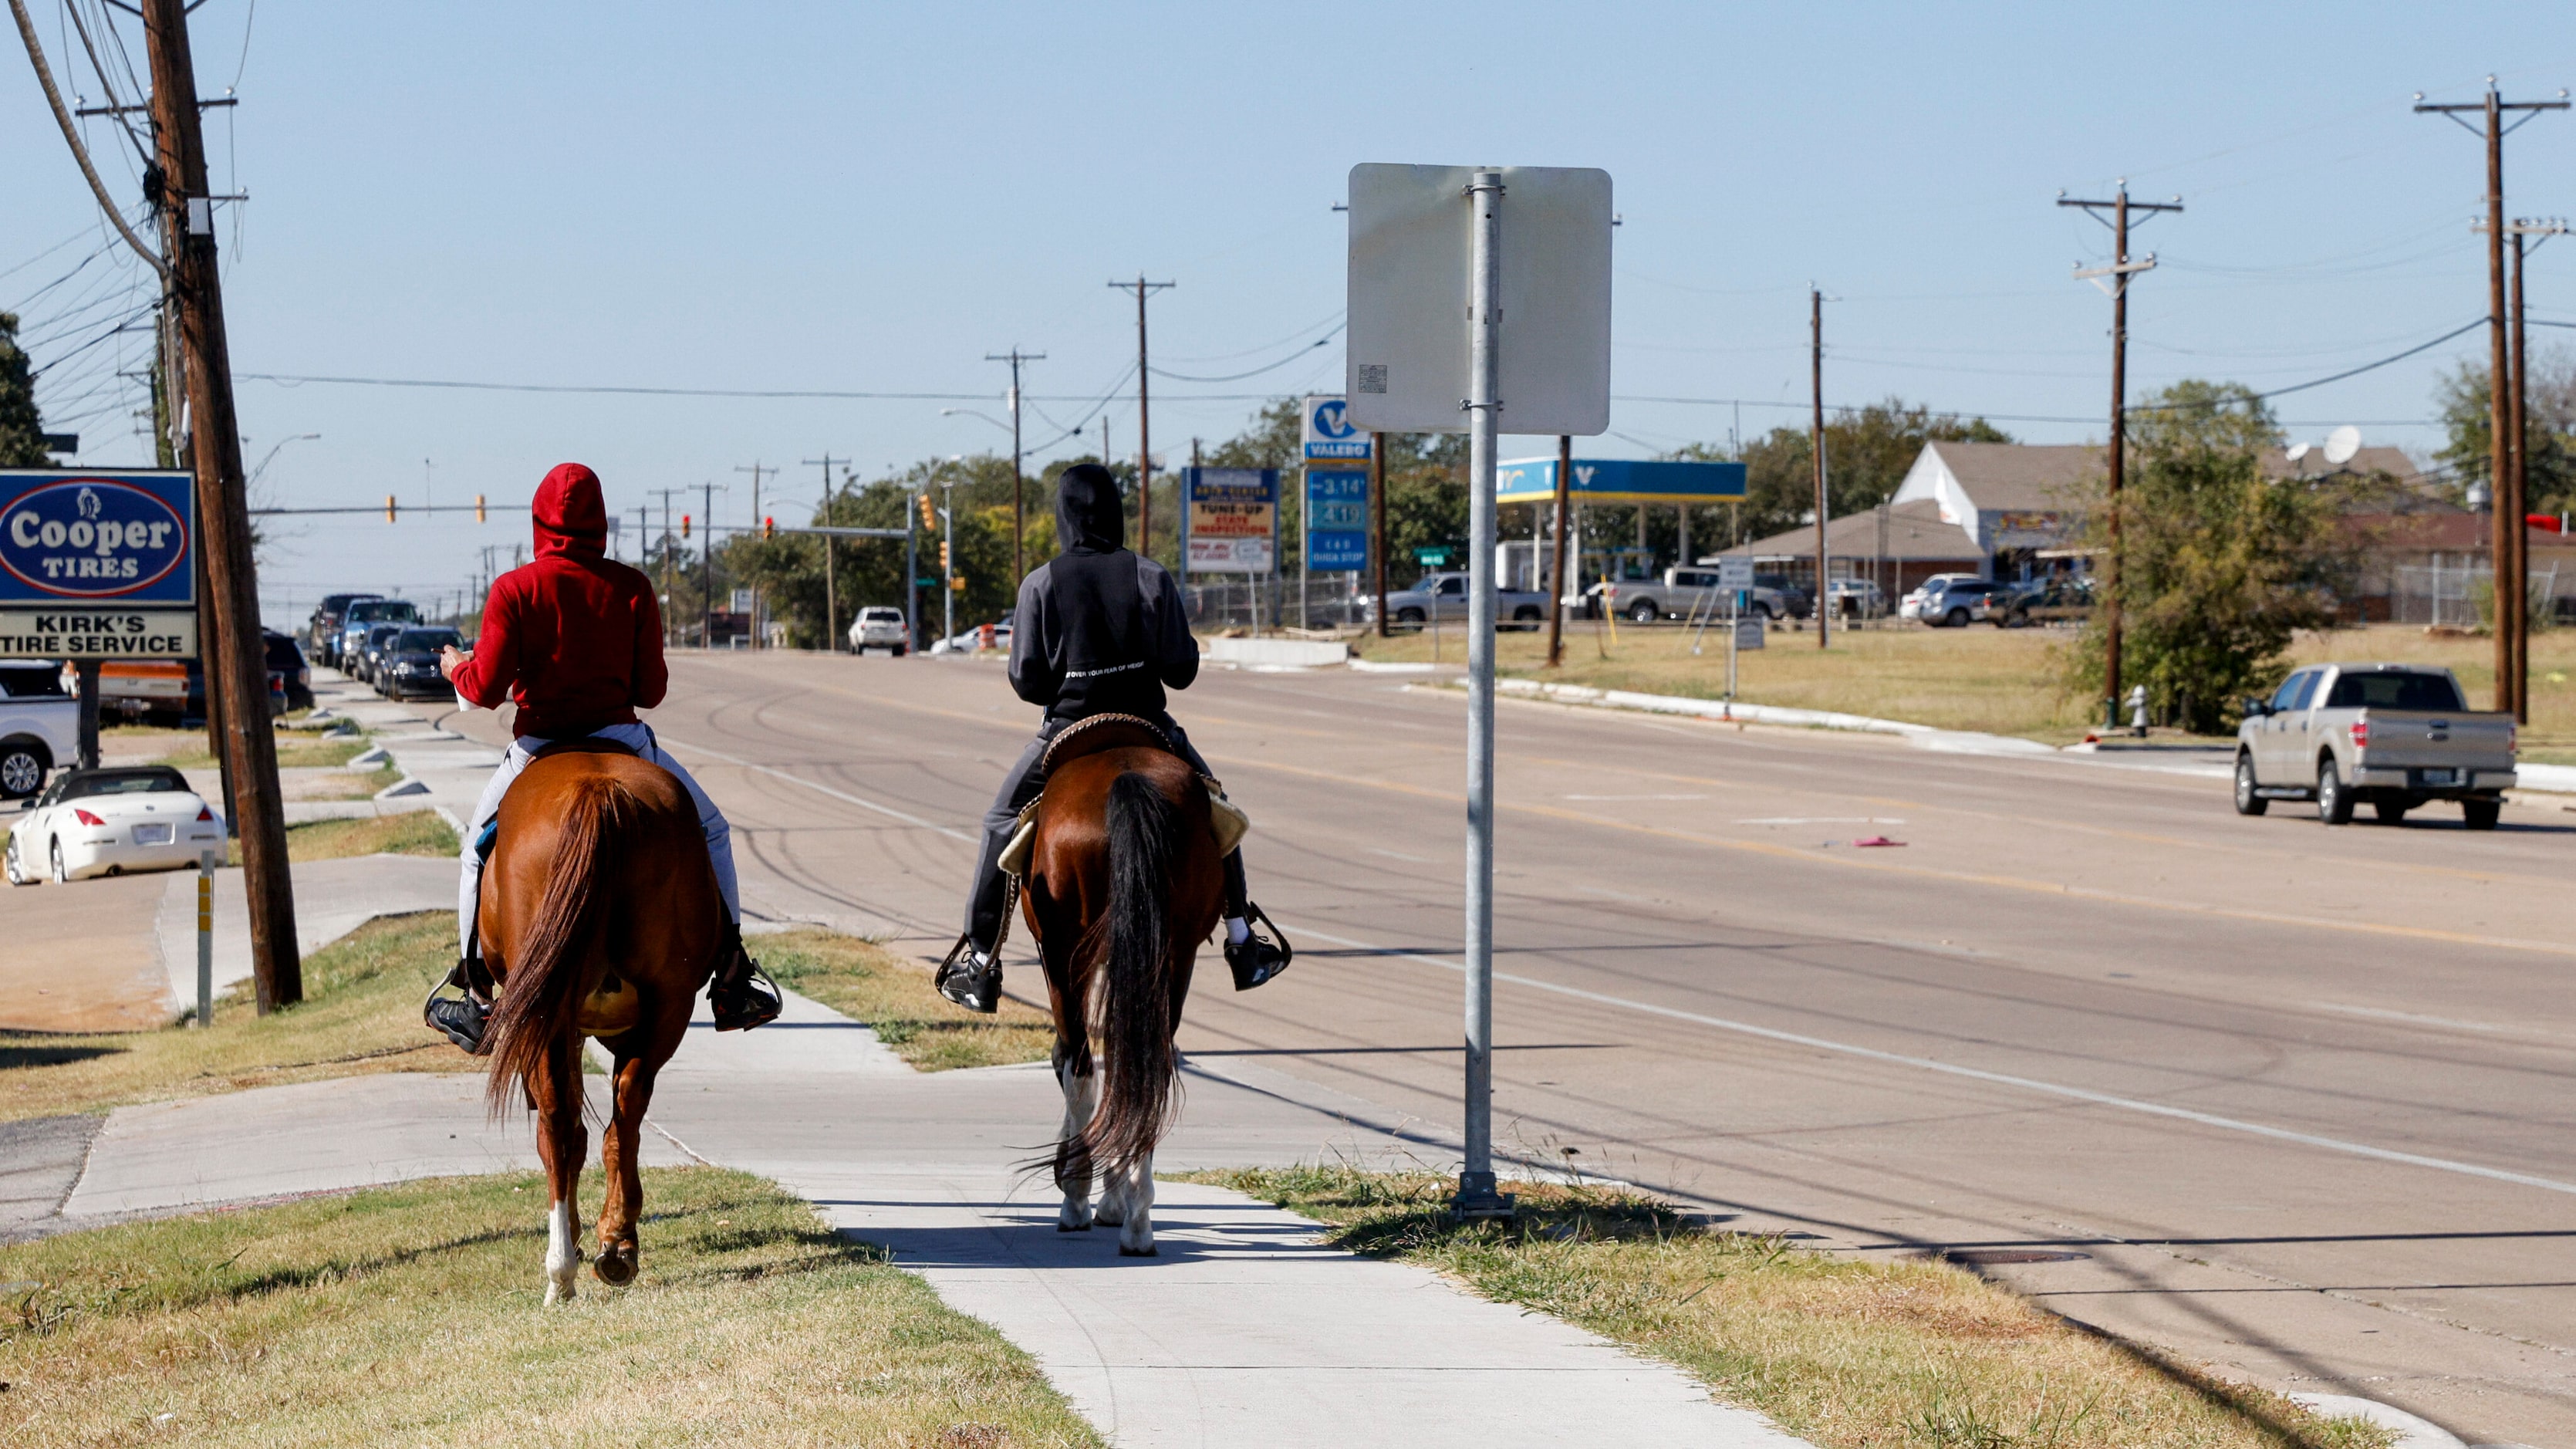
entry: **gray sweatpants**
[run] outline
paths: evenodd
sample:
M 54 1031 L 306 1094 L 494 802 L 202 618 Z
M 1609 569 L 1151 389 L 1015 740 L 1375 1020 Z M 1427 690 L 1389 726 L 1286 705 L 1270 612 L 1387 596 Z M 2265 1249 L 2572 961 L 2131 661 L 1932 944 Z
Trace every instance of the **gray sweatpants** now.
M 725 907 L 732 919 L 740 920 L 737 874 L 731 851 L 729 823 L 705 791 L 682 766 L 659 747 L 648 726 L 639 723 L 608 726 L 586 737 L 612 740 L 635 749 L 641 757 L 669 771 L 689 795 L 696 808 Z M 468 822 L 460 856 L 459 921 L 461 954 L 470 944 L 483 862 L 474 845 L 485 825 L 495 817 L 512 782 L 527 767 L 534 753 L 552 741 L 524 736 L 509 746 Z

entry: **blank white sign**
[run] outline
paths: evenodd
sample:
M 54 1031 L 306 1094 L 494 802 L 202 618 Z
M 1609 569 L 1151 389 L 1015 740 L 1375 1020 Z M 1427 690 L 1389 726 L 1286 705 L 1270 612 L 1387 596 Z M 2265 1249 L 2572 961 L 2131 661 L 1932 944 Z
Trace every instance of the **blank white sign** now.
M 1499 432 L 1528 435 L 1598 435 L 1609 423 L 1612 193 L 1609 174 L 1594 168 L 1424 166 L 1362 163 L 1349 174 L 1347 417 L 1360 430 L 1395 432 L 1466 432 L 1472 232 L 1471 201 L 1465 190 L 1478 170 L 1499 169 L 1504 188 L 1500 219 Z

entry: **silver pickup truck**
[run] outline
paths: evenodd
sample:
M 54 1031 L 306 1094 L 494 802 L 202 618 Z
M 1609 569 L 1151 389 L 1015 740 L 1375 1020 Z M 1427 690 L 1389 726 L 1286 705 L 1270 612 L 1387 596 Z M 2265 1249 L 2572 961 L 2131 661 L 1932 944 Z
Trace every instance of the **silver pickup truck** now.
M 1388 593 L 1386 603 L 1389 618 L 1399 627 L 1419 627 L 1430 621 L 1464 621 L 1468 614 L 1468 574 L 1455 572 L 1425 573 L 1413 587 Z M 1546 618 L 1548 595 L 1544 592 L 1498 589 L 1496 604 L 1497 628 L 1536 630 Z
M 2498 822 L 2503 792 L 2516 784 L 2517 732 L 2511 714 L 2469 711 L 2456 678 L 2447 669 L 2399 664 L 2342 663 L 2310 666 L 2294 672 L 2268 700 L 2247 699 L 2235 767 L 2234 803 L 2238 814 L 2261 815 L 2273 799 L 2313 799 L 2325 824 L 2348 824 L 2356 803 L 2367 800 L 2383 823 L 2399 824 L 2409 811 L 2432 800 L 2458 801 L 2468 829 L 2491 830 Z
M 1660 580 L 1622 580 L 1597 583 L 1591 591 L 1605 612 L 1614 613 L 1640 624 L 1664 618 L 1697 619 L 1703 612 L 1722 620 L 1733 605 L 1732 592 L 1719 589 L 1716 568 L 1676 567 L 1666 569 Z M 1780 589 L 1758 582 L 1748 592 L 1745 616 L 1771 620 L 1805 616 L 1805 610 L 1794 606 Z

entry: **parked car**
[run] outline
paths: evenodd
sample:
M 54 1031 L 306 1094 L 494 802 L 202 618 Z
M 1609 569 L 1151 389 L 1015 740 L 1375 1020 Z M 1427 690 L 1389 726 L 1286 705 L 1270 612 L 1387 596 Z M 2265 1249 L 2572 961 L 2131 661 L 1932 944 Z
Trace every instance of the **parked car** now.
M 280 686 L 285 710 L 310 710 L 315 704 L 306 657 L 293 636 L 264 628 L 263 633 L 267 667 Z
M 1007 652 L 1012 643 L 1013 625 L 1009 614 L 992 624 L 973 627 L 942 640 L 935 641 L 930 651 L 935 654 L 958 653 L 974 653 L 987 649 Z
M 129 722 L 142 721 L 176 726 L 193 713 L 202 717 L 202 706 L 192 707 L 190 664 L 171 660 L 104 661 L 101 671 L 100 692 L 102 717 L 113 714 Z
M 40 660 L 0 660 L 0 799 L 15 800 L 36 796 L 55 765 L 76 759 L 78 732 L 78 702 L 65 685 L 62 670 L 55 662 Z
M 2248 699 L 2238 734 L 2234 802 L 2239 815 L 2262 815 L 2272 799 L 2314 799 L 2324 824 L 2347 824 L 2357 803 L 2367 801 L 2383 823 L 2399 824 L 2410 810 L 2433 800 L 2457 801 L 2468 829 L 2491 830 L 2498 822 L 2504 791 L 2516 785 L 2517 731 L 2510 713 L 2470 711 L 2455 677 L 2446 669 L 2420 665 L 2353 663 L 2313 665 L 2293 672 L 2269 699 Z
M 1978 617 L 1999 627 L 2018 627 L 2079 621 L 2090 615 L 2093 605 L 2092 584 L 2089 578 L 2061 576 L 1993 592 L 1979 611 Z
M 5 848 L 5 876 L 11 885 L 35 884 L 41 872 L 59 884 L 95 876 L 192 867 L 203 850 L 222 848 L 223 827 L 205 800 L 193 792 L 180 772 L 165 765 L 66 771 L 58 776 L 10 831 Z
M 886 648 L 897 658 L 905 655 L 909 648 L 908 631 L 902 609 L 882 606 L 861 607 L 848 629 L 848 640 L 853 652 L 863 655 L 871 648 Z
M 1932 577 L 1904 597 L 1899 606 L 1900 616 L 1938 627 L 1963 627 L 1979 616 L 1989 595 L 2000 589 L 2009 591 L 2009 585 L 1964 574 L 1940 574 Z
M 339 593 L 325 596 L 308 621 L 306 642 L 312 657 L 327 666 L 337 668 L 339 644 L 347 610 L 354 603 L 379 599 L 382 595 L 370 593 Z
M 1885 596 L 1879 585 L 1871 579 L 1846 577 L 1831 580 L 1828 592 L 1835 614 L 1839 617 L 1877 618 L 1885 612 Z
M 1426 573 L 1410 588 L 1390 592 L 1385 599 L 1388 617 L 1397 626 L 1420 627 L 1434 620 L 1463 622 L 1468 616 L 1468 574 L 1461 572 Z M 1543 591 L 1497 590 L 1496 617 L 1499 627 L 1540 628 L 1546 617 L 1551 598 Z M 1375 605 L 1372 599 L 1364 608 L 1364 616 L 1373 622 Z
M 414 624 L 421 622 L 417 607 L 408 600 L 377 598 L 353 602 L 347 608 L 333 667 L 353 674 L 370 627 L 381 623 Z
M 359 677 L 373 686 L 380 695 L 386 692 L 382 672 L 386 652 L 401 634 L 417 626 L 415 620 L 402 622 L 370 624 L 356 652 L 356 671 Z
M 379 693 L 396 700 L 415 698 L 454 699 L 454 687 L 439 668 L 444 648 L 465 650 L 468 646 L 453 627 L 435 626 L 402 629 L 392 637 L 381 652 L 375 672 Z
M 1814 611 L 1813 593 L 1804 585 L 1794 582 L 1786 574 L 1757 572 L 1753 578 L 1757 589 L 1769 590 L 1779 595 L 1789 618 L 1802 620 L 1811 617 Z
M 1595 610 L 1617 614 L 1639 624 L 1662 618 L 1694 619 L 1706 612 L 1722 619 L 1731 605 L 1731 592 L 1718 588 L 1718 571 L 1711 566 L 1676 567 L 1667 569 L 1660 580 L 1602 581 L 1585 592 Z M 1745 616 L 1768 620 L 1791 616 L 1789 598 L 1776 587 L 1766 587 L 1756 582 L 1745 605 Z
M 207 718 L 205 677 L 201 660 L 190 660 L 183 663 L 161 666 L 179 670 L 184 680 L 185 704 L 178 722 L 183 725 L 193 727 Z M 269 711 L 272 718 L 286 712 L 287 704 L 284 676 L 277 669 L 270 669 L 268 680 Z

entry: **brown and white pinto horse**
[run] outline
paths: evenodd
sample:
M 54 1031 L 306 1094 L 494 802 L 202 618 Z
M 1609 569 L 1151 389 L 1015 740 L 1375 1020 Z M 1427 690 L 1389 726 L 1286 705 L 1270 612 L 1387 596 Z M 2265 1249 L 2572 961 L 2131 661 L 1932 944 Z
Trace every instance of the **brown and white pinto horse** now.
M 581 1258 L 578 1189 L 587 1149 L 581 1057 L 584 1037 L 598 1037 L 613 1055 L 614 1109 L 602 1143 L 607 1185 L 594 1272 L 602 1282 L 621 1286 L 637 1273 L 641 1192 L 638 1139 L 657 1073 L 685 1036 L 694 1001 L 716 966 L 724 914 L 697 813 L 687 793 L 668 772 L 614 744 L 582 740 L 539 755 L 513 783 L 500 809 L 497 843 L 484 877 L 477 925 L 483 960 L 501 983 L 487 1038 L 492 1046 L 487 1098 L 497 1114 L 518 1091 L 536 1116 L 538 1145 L 550 1184 L 546 1303 L 572 1297 Z
M 1121 1255 L 1154 1255 L 1152 1154 L 1175 1116 L 1178 1058 L 1174 1043 L 1198 948 L 1218 922 L 1223 885 L 1206 786 L 1145 721 L 1102 715 L 1066 730 L 1051 751 L 1022 896 L 1023 913 L 1042 954 L 1057 1037 L 1053 1058 L 1066 1109 L 1052 1168 L 1063 1197 L 1058 1230 L 1083 1232 L 1095 1223 L 1118 1226 Z M 1094 1176 L 1106 1181 L 1096 1209 L 1089 1198 Z

